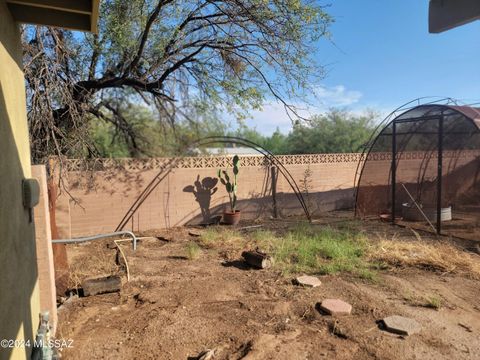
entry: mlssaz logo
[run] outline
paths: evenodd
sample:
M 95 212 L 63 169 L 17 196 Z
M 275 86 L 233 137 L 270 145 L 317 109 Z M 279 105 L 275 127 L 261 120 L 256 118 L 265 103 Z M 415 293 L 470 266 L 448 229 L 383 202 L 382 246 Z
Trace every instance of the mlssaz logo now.
M 34 347 L 46 347 L 59 349 L 64 348 L 73 348 L 73 344 L 74 340 L 72 339 L 50 339 L 46 341 L 42 340 L 34 340 Z

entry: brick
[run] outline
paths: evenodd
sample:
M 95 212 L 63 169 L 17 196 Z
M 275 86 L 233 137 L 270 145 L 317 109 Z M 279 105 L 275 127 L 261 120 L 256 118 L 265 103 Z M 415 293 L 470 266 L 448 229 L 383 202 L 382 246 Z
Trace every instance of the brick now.
M 352 308 L 352 306 L 344 301 L 339 299 L 327 299 L 322 301 L 320 305 L 320 309 L 331 315 L 347 315 L 351 314 Z

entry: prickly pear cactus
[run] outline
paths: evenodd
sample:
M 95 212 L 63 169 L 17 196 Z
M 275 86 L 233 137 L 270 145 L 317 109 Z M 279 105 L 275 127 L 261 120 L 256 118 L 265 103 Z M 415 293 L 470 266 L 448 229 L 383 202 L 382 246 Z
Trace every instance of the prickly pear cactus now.
M 219 178 L 221 183 L 224 185 L 229 196 L 231 212 L 233 213 L 236 211 L 237 195 L 237 178 L 239 171 L 239 158 L 237 154 L 233 158 L 233 167 L 232 171 L 233 175 L 231 178 L 226 170 L 219 169 L 217 174 Z

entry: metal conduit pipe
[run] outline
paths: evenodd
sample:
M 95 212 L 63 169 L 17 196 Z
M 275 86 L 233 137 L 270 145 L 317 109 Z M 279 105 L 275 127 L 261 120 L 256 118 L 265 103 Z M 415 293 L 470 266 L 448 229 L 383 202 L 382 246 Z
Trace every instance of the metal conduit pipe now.
M 133 248 L 134 252 L 136 250 L 137 238 L 134 234 L 133 232 L 127 231 L 118 231 L 116 232 L 110 233 L 97 235 L 93 236 L 85 237 L 70 239 L 58 239 L 52 240 L 52 243 L 63 244 L 79 243 L 91 241 L 115 236 L 123 235 L 127 235 L 131 237 L 132 237 L 133 244 Z

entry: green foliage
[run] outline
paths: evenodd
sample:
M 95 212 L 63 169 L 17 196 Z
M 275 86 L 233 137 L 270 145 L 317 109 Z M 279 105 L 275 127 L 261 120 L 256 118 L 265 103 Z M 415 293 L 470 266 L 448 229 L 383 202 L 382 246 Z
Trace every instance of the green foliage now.
M 262 246 L 273 253 L 276 263 L 283 271 L 296 273 L 301 272 L 316 274 L 333 274 L 343 272 L 347 272 L 368 280 L 375 280 L 375 274 L 365 257 L 367 244 L 367 239 L 360 233 L 351 230 L 350 226 L 338 228 L 313 226 L 307 223 L 301 223 L 281 237 L 273 236 L 270 232 L 262 236 L 258 233 L 254 236 Z
M 270 136 L 264 136 L 255 129 L 249 128 L 242 124 L 235 132 L 230 132 L 229 134 L 245 138 L 258 144 L 275 154 L 301 154 L 324 153 L 349 153 L 359 151 L 362 147 L 369 139 L 373 132 L 378 114 L 373 111 L 368 111 L 360 115 L 353 114 L 345 110 L 332 109 L 325 114 L 313 116 L 308 122 L 299 122 L 293 126 L 293 128 L 288 135 L 283 135 L 278 129 Z
M 353 221 L 348 221 L 342 224 L 337 224 L 333 227 L 326 225 L 319 226 L 303 222 L 298 224 L 284 233 L 277 233 L 271 230 L 257 230 L 246 234 L 223 227 L 213 227 L 206 230 L 201 237 L 202 243 L 209 247 L 216 246 L 235 245 L 240 248 L 258 248 L 272 255 L 275 260 L 275 266 L 285 273 L 335 274 L 340 273 L 349 273 L 357 277 L 371 281 L 377 281 L 374 263 L 370 263 L 367 251 L 371 245 L 365 235 L 361 232 L 359 224 Z
M 375 112 L 368 112 L 362 116 L 353 115 L 345 111 L 333 110 L 326 114 L 313 117 L 311 122 L 307 124 L 297 124 L 288 135 L 283 135 L 278 129 L 270 136 L 265 136 L 261 134 L 254 128 L 241 124 L 236 131 L 228 131 L 227 126 L 216 114 L 209 114 L 199 102 L 191 111 L 191 116 L 197 118 L 197 122 L 179 122 L 174 129 L 163 125 L 155 119 L 155 111 L 144 106 L 138 105 L 123 105 L 122 110 L 136 136 L 139 146 L 144 149 L 143 155 L 150 156 L 166 156 L 178 154 L 179 150 L 196 140 L 203 137 L 217 135 L 225 135 L 236 136 L 247 139 L 256 143 L 275 154 L 321 153 L 338 152 L 353 152 L 358 151 L 360 146 L 366 142 L 373 131 Z M 104 121 L 91 123 L 91 133 L 97 150 L 102 157 L 118 157 L 139 156 L 131 151 L 132 147 L 113 124 Z
M 127 104 L 123 105 L 121 110 L 127 120 L 131 130 L 135 135 L 136 147 L 142 149 L 141 153 L 133 151 L 133 147 L 129 142 L 129 138 L 123 136 L 116 126 L 110 122 L 104 121 L 93 121 L 89 122 L 90 127 L 89 132 L 99 157 L 173 156 L 178 155 L 187 145 L 200 138 L 221 134 L 225 133 L 226 126 L 214 115 L 207 116 L 200 107 L 191 110 L 193 116 L 199 120 L 193 123 L 180 122 L 173 128 L 165 125 L 156 119 L 156 112 L 148 107 L 140 105 L 131 105 Z
M 237 178 L 239 171 L 239 159 L 238 155 L 235 155 L 232 160 L 233 164 L 232 170 L 233 174 L 233 179 L 230 178 L 230 176 L 226 170 L 220 170 L 219 168 L 217 175 L 220 180 L 220 182 L 224 185 L 229 197 L 231 212 L 235 213 L 236 209 L 237 197 Z
M 346 153 L 359 151 L 368 140 L 373 132 L 374 126 L 374 121 L 377 115 L 373 112 L 368 112 L 362 115 L 355 115 L 342 110 L 331 110 L 325 114 L 313 116 L 308 123 L 304 123 L 296 124 L 287 139 L 286 150 L 291 154 L 318 153 Z
M 324 68 L 313 59 L 318 38 L 329 37 L 329 28 L 333 20 L 326 12 L 325 6 L 311 0 L 253 0 L 249 1 L 167 0 L 101 0 L 98 34 L 74 35 L 68 31 L 51 28 L 27 26 L 23 33 L 24 57 L 31 138 L 36 139 L 32 151 L 33 157 L 40 160 L 54 154 L 73 156 L 95 156 L 88 131 L 94 129 L 99 132 L 95 137 L 104 147 L 103 152 L 111 156 L 124 155 L 123 147 L 127 146 L 130 157 L 148 155 L 157 144 L 150 142 L 150 131 L 176 134 L 176 127 L 197 127 L 201 121 L 198 112 L 211 113 L 224 110 L 238 119 L 244 119 L 251 110 L 260 109 L 266 97 L 283 100 L 291 113 L 295 110 L 287 103 L 305 94 L 324 76 Z M 154 118 L 164 129 L 159 129 L 156 125 L 143 131 L 127 111 L 140 103 L 154 110 Z M 117 140 L 124 138 L 118 148 L 108 149 L 104 146 L 111 140 Z M 111 123 L 107 128 L 87 123 L 100 120 Z
M 95 147 L 100 157 L 107 158 L 126 158 L 130 156 L 130 153 L 124 139 L 120 138 L 119 140 L 116 135 L 116 131 L 115 127 L 111 124 L 103 122 L 92 122 L 90 125 L 90 133 Z
M 241 123 L 236 131 L 231 131 L 227 132 L 227 135 L 234 136 L 247 139 L 259 145 L 268 150 L 274 154 L 286 154 L 288 151 L 286 147 L 286 142 L 287 136 L 283 135 L 278 128 L 275 131 L 271 136 L 265 136 L 261 134 L 254 128 L 248 128 L 245 124 Z
M 196 243 L 192 241 L 186 245 L 186 253 L 189 260 L 194 260 L 198 258 L 201 254 L 202 251 L 199 245 Z

